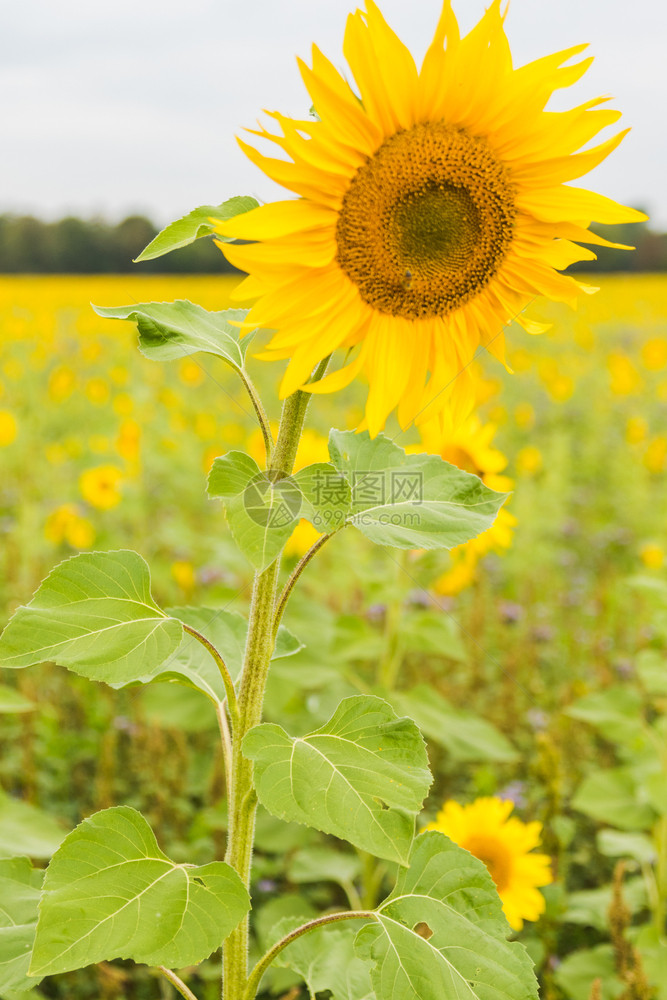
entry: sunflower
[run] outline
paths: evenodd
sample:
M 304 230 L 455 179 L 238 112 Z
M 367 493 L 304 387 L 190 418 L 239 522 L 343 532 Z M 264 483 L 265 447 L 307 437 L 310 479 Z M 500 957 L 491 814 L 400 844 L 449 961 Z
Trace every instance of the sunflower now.
M 517 931 L 522 929 L 524 920 L 535 921 L 545 910 L 545 900 L 537 888 L 553 882 L 549 855 L 529 853 L 539 845 L 542 826 L 539 822 L 525 823 L 515 817 L 510 817 L 513 807 L 513 802 L 495 797 L 484 797 L 464 807 L 452 800 L 445 802 L 435 821 L 426 828 L 440 831 L 457 844 L 484 862 L 493 878 L 503 904 L 503 910 L 511 927 Z
M 504 362 L 504 328 L 513 318 L 532 334 L 546 328 L 522 315 L 524 309 L 537 295 L 574 304 L 580 291 L 592 289 L 557 271 L 596 255 L 576 242 L 614 246 L 588 230 L 589 223 L 641 222 L 646 216 L 598 194 L 564 184 L 598 165 L 621 141 L 625 131 L 584 152 L 576 152 L 621 113 L 600 107 L 608 98 L 597 98 L 564 113 L 543 110 L 552 93 L 579 80 L 592 59 L 566 64 L 587 46 L 576 46 L 513 69 L 500 0 L 495 0 L 475 28 L 462 39 L 449 0 L 444 2 L 437 29 L 420 69 L 372 0 L 348 17 L 343 50 L 356 85 L 349 83 L 314 45 L 311 66 L 298 62 L 317 115 L 298 121 L 268 111 L 280 130 L 278 135 L 261 126 L 252 133 L 277 145 L 288 158 L 269 158 L 239 139 L 242 149 L 269 177 L 300 197 L 267 204 L 215 226 L 224 238 L 254 241 L 249 245 L 219 244 L 228 260 L 249 275 L 236 289 L 236 301 L 253 303 L 244 328 L 266 327 L 276 331 L 260 357 L 290 360 L 279 391 L 282 398 L 304 385 L 316 363 L 339 347 L 348 351 L 345 365 L 308 389 L 316 393 L 341 389 L 363 371 L 369 382 L 365 421 L 374 436 L 395 407 L 402 427 L 443 407 L 464 415 L 474 403 L 469 365 L 480 344 Z
M 492 443 L 497 427 L 491 422 L 483 423 L 476 414 L 472 414 L 461 424 L 454 424 L 444 413 L 420 425 L 422 445 L 409 447 L 408 451 L 421 451 L 425 448 L 428 452 L 438 454 L 447 462 L 476 475 L 491 489 L 501 492 L 511 492 L 514 482 L 503 474 L 508 458 Z M 459 593 L 474 581 L 479 560 L 490 552 L 502 553 L 511 546 L 513 529 L 517 522 L 513 514 L 504 507 L 499 512 L 492 526 L 475 538 L 451 550 L 450 555 L 451 565 L 447 572 L 435 581 L 434 588 L 437 593 L 447 595 Z M 482 381 L 475 396 L 477 402 L 480 398 L 480 392 L 486 385 Z

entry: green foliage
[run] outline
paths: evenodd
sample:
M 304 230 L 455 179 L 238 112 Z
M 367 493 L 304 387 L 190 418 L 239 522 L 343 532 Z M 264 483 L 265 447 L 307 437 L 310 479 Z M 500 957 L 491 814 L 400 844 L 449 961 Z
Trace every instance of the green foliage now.
M 537 997 L 537 985 L 530 960 L 522 945 L 507 942 L 508 926 L 503 916 L 495 886 L 484 864 L 436 832 L 421 834 L 415 842 L 408 869 L 400 873 L 394 890 L 378 909 L 376 922 L 367 923 L 356 938 L 357 954 L 374 962 L 371 977 L 377 1000 L 440 1000 L 444 997 L 520 1000 Z
M 433 455 L 408 455 L 383 434 L 371 439 L 369 434 L 332 430 L 329 439 L 329 448 L 332 464 L 346 477 L 351 489 L 351 505 L 348 520 L 374 543 L 402 548 L 452 548 L 474 537 L 491 526 L 507 495 L 494 492 L 484 485 L 478 477 L 465 472 Z
M 356 928 L 353 923 L 319 928 L 298 938 L 281 952 L 275 964 L 290 968 L 299 974 L 308 987 L 311 996 L 327 991 L 331 991 L 332 1000 L 377 1000 L 371 982 L 369 963 L 361 959 L 355 954 L 354 943 Z
M 446 699 L 426 685 L 419 685 L 406 692 L 397 692 L 391 695 L 392 703 L 402 712 L 411 717 L 427 737 L 444 747 L 451 755 L 454 760 L 510 762 L 517 759 L 517 753 L 507 738 L 490 723 L 471 712 L 455 708 Z
M 258 203 L 253 197 L 236 196 L 217 206 L 206 205 L 197 207 L 185 216 L 171 223 L 156 236 L 135 259 L 135 263 L 154 259 L 177 249 L 187 246 L 196 240 L 213 232 L 212 218 L 224 221 L 257 207 Z
M 30 804 L 11 797 L 0 791 L 0 858 L 10 858 L 16 855 L 17 850 L 32 858 L 43 859 L 49 858 L 59 846 L 67 832 L 63 826 L 44 811 Z
M 39 588 L 29 605 L 18 610 L 0 638 L 0 665 L 13 668 L 25 667 L 50 660 L 92 679 L 118 685 L 129 683 L 161 663 L 177 649 L 182 637 L 182 625 L 161 611 L 151 597 L 149 568 L 139 554 L 126 550 L 113 552 L 80 554 L 56 566 Z
M 298 511 L 300 507 L 300 497 L 290 478 L 273 482 L 269 477 L 262 473 L 254 459 L 242 452 L 233 451 L 214 460 L 208 481 L 208 495 L 223 501 L 230 530 L 239 548 L 256 569 L 264 569 L 276 559 L 284 546 L 298 520 Z
M 43 976 L 83 967 L 94 962 L 124 957 L 150 965 L 164 964 L 179 967 L 199 963 L 212 953 L 241 920 L 251 904 L 239 876 L 226 864 L 217 861 L 203 866 L 175 864 L 159 848 L 153 832 L 142 815 L 127 806 L 104 810 L 85 820 L 67 837 L 47 868 L 30 971 L 31 975 Z
M 19 990 L 29 990 L 35 980 L 28 977 L 28 972 L 34 940 L 38 905 L 44 872 L 32 868 L 28 859 L 23 857 L 0 861 L 0 994 L 12 989 Z
M 379 698 L 359 696 L 345 699 L 326 725 L 300 739 L 291 738 L 279 725 L 263 724 L 250 731 L 243 741 L 243 754 L 255 762 L 255 782 L 259 801 L 272 813 L 281 818 L 306 824 L 346 840 L 380 857 L 407 863 L 414 830 L 414 821 L 432 780 L 421 735 L 412 721 L 397 718 L 390 706 Z
M 132 262 L 145 246 L 156 237 L 158 230 L 147 217 L 132 215 L 114 225 L 101 219 L 83 219 L 70 216 L 49 223 L 30 216 L 0 215 L 0 274 L 125 274 L 139 270 L 144 274 L 204 273 L 209 274 L 238 273 L 226 260 L 210 239 L 198 240 L 195 244 L 157 260 L 143 260 L 138 265 Z
M 171 608 L 166 611 L 172 616 L 190 626 L 210 641 L 221 654 L 224 662 L 233 680 L 237 679 L 241 671 L 248 628 L 248 622 L 240 613 L 210 608 Z M 158 665 L 151 673 L 138 678 L 142 682 L 172 680 L 187 684 L 201 691 L 215 703 L 222 703 L 226 695 L 220 672 L 208 649 L 192 635 L 186 633 L 175 653 L 169 658 L 168 665 Z M 284 626 L 279 627 L 272 659 L 293 656 L 303 648 L 298 639 Z
M 229 321 L 241 321 L 248 313 L 243 310 L 225 310 L 217 312 L 210 312 L 191 302 L 179 300 L 172 303 L 144 303 L 118 307 L 93 307 L 99 316 L 110 319 L 131 320 L 137 324 L 139 335 L 139 348 L 146 357 L 160 361 L 171 361 L 201 351 L 220 357 L 238 372 L 242 369 L 249 338 L 241 344 L 238 329 Z
M 33 711 L 36 707 L 33 702 L 23 696 L 17 691 L 9 686 L 0 684 L 0 713 L 13 714 L 29 712 Z

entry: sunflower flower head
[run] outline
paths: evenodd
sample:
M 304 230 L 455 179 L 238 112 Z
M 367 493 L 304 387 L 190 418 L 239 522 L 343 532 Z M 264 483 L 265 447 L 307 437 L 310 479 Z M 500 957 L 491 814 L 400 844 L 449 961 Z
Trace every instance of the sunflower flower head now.
M 277 133 L 260 126 L 254 134 L 275 144 L 283 155 L 271 158 L 240 142 L 251 161 L 298 198 L 267 204 L 216 226 L 224 238 L 252 241 L 245 245 L 219 244 L 229 261 L 248 273 L 234 297 L 252 305 L 245 328 L 266 327 L 275 331 L 261 358 L 290 360 L 280 390 L 282 398 L 305 385 L 315 364 L 338 348 L 347 351 L 345 365 L 308 389 L 317 393 L 341 389 L 362 372 L 370 383 L 364 421 L 374 436 L 395 408 L 402 428 L 446 408 L 462 420 L 476 398 L 471 363 L 480 344 L 504 362 L 504 327 L 513 319 L 533 334 L 546 328 L 524 316 L 524 308 L 539 295 L 573 304 L 585 285 L 559 272 L 571 263 L 596 256 L 578 243 L 611 245 L 587 229 L 591 222 L 618 223 L 644 220 L 643 214 L 568 183 L 600 163 L 624 137 L 624 131 L 592 148 L 580 151 L 600 130 L 617 121 L 619 112 L 602 107 L 607 99 L 599 97 L 564 113 L 544 110 L 553 92 L 576 82 L 590 65 L 590 58 L 570 63 L 586 46 L 576 46 L 514 69 L 499 0 L 494 0 L 479 23 L 462 38 L 449 0 L 445 0 L 437 27 L 420 69 L 372 0 L 348 17 L 343 50 L 354 82 L 349 82 L 314 45 L 311 66 L 298 62 L 317 117 L 298 121 L 270 111 Z
M 539 845 L 542 826 L 539 822 L 526 823 L 511 815 L 513 802 L 495 797 L 483 797 L 464 807 L 454 801 L 446 801 L 436 819 L 427 829 L 441 831 L 451 840 L 484 862 L 493 878 L 503 904 L 503 910 L 510 926 L 515 930 L 521 930 L 525 921 L 536 921 L 545 910 L 545 900 L 538 887 L 548 885 L 553 881 L 548 855 L 531 853 Z

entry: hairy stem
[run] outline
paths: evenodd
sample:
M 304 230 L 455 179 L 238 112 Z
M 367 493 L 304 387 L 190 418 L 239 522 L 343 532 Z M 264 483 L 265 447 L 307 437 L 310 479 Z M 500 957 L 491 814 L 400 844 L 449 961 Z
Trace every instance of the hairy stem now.
M 273 624 L 274 634 L 277 634 L 288 600 L 302 572 L 311 560 L 335 532 L 321 535 L 299 561 L 293 570 L 285 585 L 277 603 Z
M 262 978 L 265 972 L 280 952 L 291 943 L 310 931 L 326 925 L 348 920 L 371 920 L 376 918 L 375 912 L 370 910 L 340 912 L 326 915 L 315 919 L 295 929 L 279 941 L 258 961 L 249 978 L 243 1000 L 251 1000 L 255 997 Z
M 178 976 L 172 971 L 163 966 L 158 966 L 157 968 L 163 977 L 168 980 L 181 995 L 187 1000 L 199 1000 L 196 996 Z
M 229 812 L 229 828 L 226 860 L 240 876 L 245 886 L 249 889 L 257 802 L 253 784 L 253 764 L 243 756 L 241 748 L 243 737 L 261 721 L 265 687 L 275 640 L 273 626 L 280 561 L 279 557 L 269 567 L 255 575 L 249 621 L 248 635 L 238 697 L 238 721 L 233 730 Z M 310 394 L 298 390 L 284 401 L 277 440 L 267 470 L 279 477 L 289 476 L 293 468 Z M 246 991 L 248 975 L 247 969 L 249 921 L 247 916 L 223 944 L 223 1000 L 241 1000 Z M 321 378 L 328 362 L 328 358 L 315 370 L 314 380 Z
M 267 466 L 271 463 L 274 443 L 270 425 L 268 418 L 254 384 L 244 369 L 240 369 L 239 373 L 254 408 L 263 437 L 266 453 Z
M 184 631 L 196 639 L 206 648 L 213 658 L 220 672 L 226 692 L 230 715 L 233 725 L 238 721 L 238 710 L 236 693 L 233 681 L 228 669 L 220 654 L 213 644 L 204 636 L 196 630 L 183 622 L 181 622 Z

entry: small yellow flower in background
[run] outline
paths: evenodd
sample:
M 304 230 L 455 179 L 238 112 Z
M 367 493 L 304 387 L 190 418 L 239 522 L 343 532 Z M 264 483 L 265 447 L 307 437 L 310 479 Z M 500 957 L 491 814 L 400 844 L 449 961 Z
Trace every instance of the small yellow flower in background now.
M 393 409 L 403 429 L 429 411 L 429 419 L 446 408 L 462 422 L 474 404 L 475 388 L 469 365 L 480 343 L 504 363 L 504 328 L 511 317 L 533 334 L 546 328 L 523 311 L 539 295 L 574 305 L 580 293 L 594 290 L 562 272 L 574 261 L 595 259 L 593 252 L 576 244 L 605 241 L 587 230 L 591 222 L 641 222 L 645 215 L 569 183 L 604 160 L 626 134 L 622 132 L 579 153 L 600 130 L 617 121 L 620 113 L 602 107 L 605 97 L 564 112 L 544 111 L 553 92 L 578 80 L 590 65 L 589 59 L 563 66 L 586 46 L 577 46 L 514 69 L 505 30 L 502 0 L 493 0 L 475 28 L 462 38 L 450 1 L 444 0 L 434 37 L 420 68 L 373 1 L 348 16 L 343 49 L 350 73 L 342 73 L 313 45 L 311 67 L 300 61 L 298 66 L 317 113 L 311 120 L 292 120 L 276 112 L 270 114 L 280 133 L 261 127 L 255 134 L 279 147 L 279 158 L 270 158 L 242 141 L 245 154 L 269 177 L 297 196 L 261 206 L 216 226 L 219 234 L 233 241 L 218 244 L 226 257 L 248 275 L 233 292 L 233 299 L 252 305 L 243 325 L 275 331 L 260 358 L 290 360 L 279 390 L 282 399 L 304 385 L 318 361 L 340 347 L 349 352 L 344 367 L 306 389 L 315 392 L 339 391 L 363 372 L 370 383 L 364 416 L 371 435 L 379 433 Z
M 202 440 L 210 440 L 216 437 L 217 429 L 217 422 L 214 416 L 207 412 L 195 414 L 194 429 L 197 436 Z
M 640 557 L 645 567 L 654 570 L 658 570 L 663 567 L 665 559 L 665 552 L 662 546 L 656 543 L 645 543 L 640 550 Z
M 79 486 L 82 497 L 95 508 L 102 510 L 107 510 L 116 506 L 122 500 L 121 485 L 124 475 L 118 467 L 109 464 L 99 466 L 89 469 L 82 473 L 79 479 Z
M 185 385 L 191 387 L 195 387 L 201 384 L 206 376 L 206 373 L 202 367 L 190 358 L 186 358 L 180 362 L 178 372 L 181 382 Z
M 171 575 L 187 596 L 189 597 L 194 589 L 196 584 L 196 575 L 192 562 L 185 560 L 177 560 L 171 564 Z
M 10 358 L 3 364 L 3 373 L 8 380 L 13 381 L 18 381 L 24 376 L 24 366 L 18 359 Z
M 106 380 L 100 377 L 95 377 L 88 380 L 85 387 L 85 394 L 89 401 L 95 405 L 103 406 L 109 401 L 110 395 L 110 388 Z
M 517 471 L 521 474 L 526 475 L 532 475 L 540 471 L 543 465 L 543 459 L 541 451 L 535 446 L 530 445 L 521 449 L 517 455 L 516 464 Z
M 46 520 L 44 528 L 45 539 L 55 544 L 66 542 L 75 549 L 88 549 L 93 545 L 95 538 L 95 529 L 91 522 L 83 516 L 78 506 L 73 504 L 65 504 L 53 511 Z
M 66 400 L 73 392 L 77 384 L 77 377 L 73 370 L 67 365 L 62 365 L 53 369 L 49 376 L 48 385 L 48 393 L 51 400 L 57 403 Z
M 110 377 L 114 384 L 121 386 L 125 385 L 129 380 L 129 372 L 123 365 L 115 365 L 109 372 Z
M 641 359 L 644 366 L 647 370 L 656 371 L 663 370 L 667 365 L 667 339 L 663 337 L 656 337 L 648 340 L 643 344 L 641 351 Z
M 648 432 L 648 425 L 645 419 L 639 416 L 632 416 L 627 419 L 625 437 L 627 444 L 637 444 L 645 440 Z
M 620 352 L 613 352 L 608 355 L 607 364 L 610 376 L 610 387 L 613 394 L 622 396 L 640 392 L 643 384 L 641 376 L 631 360 L 624 354 Z
M 137 464 L 140 455 L 141 445 L 141 427 L 136 421 L 129 419 L 122 422 L 115 444 L 118 455 L 130 464 Z
M 667 463 L 667 437 L 664 435 L 656 435 L 649 443 L 643 457 L 643 462 L 646 468 L 652 473 L 657 475 L 664 471 Z
M 667 402 L 667 381 L 662 380 L 658 385 L 656 391 L 656 398 L 662 402 Z
M 551 860 L 548 855 L 531 853 L 540 843 L 542 824 L 536 821 L 527 823 L 509 815 L 513 809 L 513 802 L 495 797 L 480 798 L 465 807 L 452 800 L 445 802 L 435 821 L 428 825 L 427 829 L 440 831 L 461 847 L 484 862 L 496 884 L 506 918 L 514 930 L 521 930 L 525 921 L 536 921 L 545 910 L 545 900 L 538 887 L 552 883 Z
M 448 570 L 435 581 L 432 588 L 434 592 L 442 596 L 454 596 L 473 584 L 477 576 L 478 557 L 473 550 L 464 545 L 450 551 L 450 560 L 451 564 Z
M 18 433 L 18 425 L 15 417 L 9 410 L 0 410 L 0 447 L 10 446 L 15 440 Z
M 558 402 L 565 402 L 571 398 L 574 392 L 575 386 L 574 380 L 570 376 L 559 374 L 545 385 L 546 390 L 553 401 Z
M 517 427 L 522 430 L 529 430 L 533 428 L 535 423 L 535 412 L 533 406 L 529 403 L 523 402 L 516 405 L 514 412 L 514 420 Z
M 114 397 L 112 405 L 114 411 L 118 416 L 127 417 L 131 415 L 134 409 L 134 400 L 128 393 L 122 392 L 124 393 L 119 393 Z

